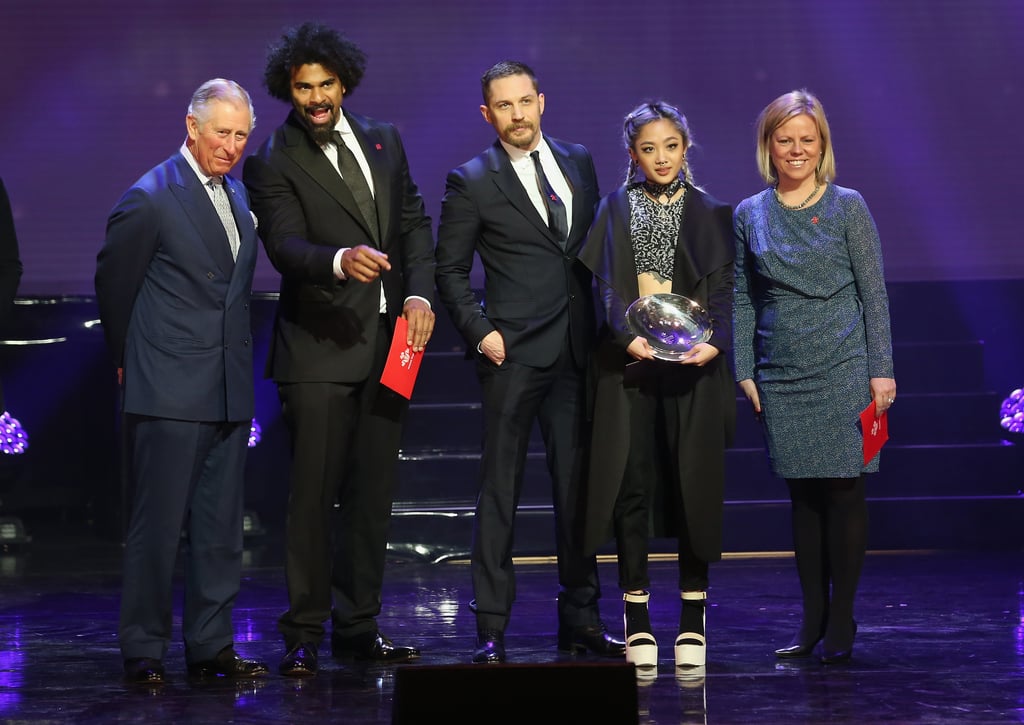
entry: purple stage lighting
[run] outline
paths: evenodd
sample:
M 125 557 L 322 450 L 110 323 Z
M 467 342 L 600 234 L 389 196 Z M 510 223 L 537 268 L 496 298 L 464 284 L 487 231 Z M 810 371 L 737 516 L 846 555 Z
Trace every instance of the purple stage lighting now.
M 1002 402 L 1000 413 L 1000 424 L 1002 428 L 1009 432 L 1017 434 L 1024 434 L 1024 389 L 1019 388 L 1012 391 L 1009 396 Z
M 14 418 L 5 410 L 0 417 L 0 453 L 4 454 L 15 455 L 24 453 L 28 446 L 28 437 L 18 420 Z
M 251 448 L 255 447 L 259 442 L 261 438 L 261 427 L 256 419 L 252 419 L 248 442 L 248 447 Z

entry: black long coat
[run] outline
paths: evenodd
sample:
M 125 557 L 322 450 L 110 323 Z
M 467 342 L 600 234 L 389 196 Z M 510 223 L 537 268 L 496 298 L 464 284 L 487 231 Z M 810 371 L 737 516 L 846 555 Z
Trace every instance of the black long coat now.
M 721 558 L 722 513 L 724 494 L 724 451 L 732 442 L 735 426 L 735 385 L 730 369 L 734 250 L 731 207 L 688 185 L 679 237 L 677 241 L 672 291 L 701 303 L 713 318 L 713 335 L 708 342 L 722 352 L 704 367 L 680 366 L 672 374 L 676 392 L 664 402 L 677 406 L 680 423 L 675 481 L 659 479 L 652 505 L 652 536 L 675 536 L 681 530 L 672 515 L 679 507 L 668 503 L 682 499 L 686 515 L 686 524 L 695 553 L 707 562 Z M 626 469 L 629 442 L 630 398 L 624 385 L 624 367 L 634 359 L 624 351 L 634 336 L 625 323 L 624 311 L 639 295 L 630 228 L 630 210 L 626 187 L 621 187 L 602 200 L 580 259 L 595 274 L 606 317 L 593 358 L 592 442 L 585 496 L 584 547 L 591 553 L 611 538 L 613 509 Z M 676 365 L 665 361 L 643 361 L 638 366 Z M 676 483 L 676 492 L 668 484 Z

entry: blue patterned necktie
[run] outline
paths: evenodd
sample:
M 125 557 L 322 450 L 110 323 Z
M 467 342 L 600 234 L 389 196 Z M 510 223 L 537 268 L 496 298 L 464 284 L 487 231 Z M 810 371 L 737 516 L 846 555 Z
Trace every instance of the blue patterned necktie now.
M 237 259 L 237 255 L 240 243 L 237 229 L 222 177 L 212 177 L 208 183 L 212 191 L 212 196 L 215 207 L 223 225 L 228 238 L 233 259 Z

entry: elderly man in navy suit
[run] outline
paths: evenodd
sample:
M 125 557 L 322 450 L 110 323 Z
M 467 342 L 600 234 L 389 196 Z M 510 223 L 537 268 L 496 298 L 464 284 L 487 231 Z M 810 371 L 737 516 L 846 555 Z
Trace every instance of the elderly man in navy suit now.
M 516 593 L 512 560 L 515 509 L 520 497 L 531 428 L 537 420 L 544 440 L 552 484 L 560 589 L 558 600 L 558 649 L 615 657 L 624 656 L 625 644 L 609 635 L 598 614 L 599 591 L 596 559 L 583 556 L 574 529 L 585 446 L 583 374 L 595 336 L 595 315 L 591 292 L 591 275 L 576 259 L 600 198 L 592 157 L 583 146 L 551 139 L 539 131 L 545 102 L 533 70 L 521 62 L 503 61 L 483 74 L 481 114 L 499 136 L 487 150 L 448 174 L 438 233 L 436 279 L 439 295 L 475 356 L 483 395 L 484 431 L 481 486 L 477 502 L 471 564 L 478 639 L 472 662 L 484 664 L 505 662 L 504 633 Z M 475 253 L 485 272 L 484 305 L 477 300 L 469 281 Z
M 121 198 L 108 219 L 105 243 L 98 255 L 95 284 L 103 328 L 121 383 L 128 483 L 132 493 L 131 516 L 125 542 L 119 640 L 128 682 L 162 684 L 172 618 L 172 581 L 180 542 L 183 550 L 185 577 L 182 629 L 188 673 L 192 677 L 256 678 L 269 673 L 265 663 L 241 658 L 233 647 L 232 611 L 241 579 L 244 465 L 254 403 L 250 302 L 258 242 L 244 186 L 226 174 L 241 158 L 255 120 L 248 92 L 232 81 L 213 78 L 194 92 L 186 118 L 187 139 L 176 153 L 141 177 Z

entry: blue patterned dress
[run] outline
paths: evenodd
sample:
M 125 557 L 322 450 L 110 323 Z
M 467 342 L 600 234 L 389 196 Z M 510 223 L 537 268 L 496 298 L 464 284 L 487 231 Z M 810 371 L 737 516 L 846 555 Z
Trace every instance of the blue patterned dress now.
M 758 388 L 769 459 L 773 473 L 782 478 L 853 477 L 878 470 L 878 455 L 864 467 L 859 414 L 871 402 L 870 377 L 893 377 L 889 313 L 879 236 L 863 197 L 856 191 L 830 184 L 817 203 L 796 211 L 780 206 L 772 188 L 741 201 L 734 214 L 737 247 L 734 307 L 735 372 L 737 381 L 752 377 Z

